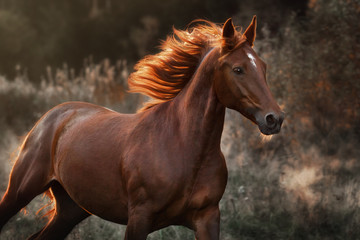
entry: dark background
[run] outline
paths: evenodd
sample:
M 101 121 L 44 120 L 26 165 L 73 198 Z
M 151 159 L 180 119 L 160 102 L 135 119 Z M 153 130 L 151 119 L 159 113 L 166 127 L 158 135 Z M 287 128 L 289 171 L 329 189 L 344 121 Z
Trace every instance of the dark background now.
M 91 54 L 95 62 L 108 58 L 114 61 L 120 58 L 125 58 L 130 62 L 135 62 L 145 54 L 155 52 L 160 39 L 165 39 L 166 35 L 171 32 L 173 26 L 177 28 L 184 28 L 194 19 L 201 18 L 221 23 L 230 17 L 237 15 L 236 19 L 239 24 L 247 24 L 252 15 L 258 14 L 260 18 L 259 25 L 260 30 L 266 23 L 272 34 L 276 35 L 284 20 L 290 13 L 295 12 L 297 16 L 304 17 L 307 10 L 308 2 L 300 0 L 288 1 L 284 0 L 264 1 L 258 1 L 210 0 L 206 1 L 196 0 L 155 0 L 151 1 L 139 0 L 123 0 L 119 1 L 111 0 L 34 0 L 30 1 L 22 0 L 0 0 L 0 73 L 12 78 L 17 74 L 14 66 L 18 65 L 26 69 L 31 81 L 38 82 L 41 75 L 44 75 L 46 66 L 61 67 L 64 62 L 78 71 L 83 67 L 83 59 Z M 152 22 L 146 23 L 149 18 Z

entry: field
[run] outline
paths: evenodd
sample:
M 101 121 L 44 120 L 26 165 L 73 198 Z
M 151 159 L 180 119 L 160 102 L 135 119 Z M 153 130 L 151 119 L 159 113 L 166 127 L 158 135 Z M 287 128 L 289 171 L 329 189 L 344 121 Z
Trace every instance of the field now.
M 286 113 L 286 119 L 280 134 L 270 137 L 262 136 L 256 126 L 236 112 L 227 110 L 221 146 L 227 161 L 229 172 L 228 186 L 221 202 L 221 240 L 252 239 L 360 239 L 360 48 L 360 1 L 311 1 L 305 22 L 291 15 L 280 25 L 278 35 L 271 34 L 266 26 L 258 30 L 263 37 L 255 42 L 255 49 L 268 65 L 268 83 L 275 97 Z M 127 93 L 127 77 L 132 70 L 132 64 L 125 60 L 111 61 L 107 59 L 96 63 L 89 57 L 79 73 L 66 64 L 56 70 L 49 66 L 40 81 L 30 81 L 25 70 L 19 68 L 14 78 L 0 76 L 0 197 L 6 191 L 9 174 L 22 139 L 41 115 L 57 104 L 67 101 L 85 101 L 99 104 L 124 113 L 135 112 L 146 99 L 140 95 Z M 1 233 L 0 240 L 24 239 L 42 227 L 47 222 L 36 213 L 48 200 L 39 195 L 26 209 L 12 218 Z M 122 239 L 126 228 L 92 216 L 80 223 L 66 239 Z M 194 239 L 193 233 L 184 227 L 170 227 L 151 234 L 149 239 Z

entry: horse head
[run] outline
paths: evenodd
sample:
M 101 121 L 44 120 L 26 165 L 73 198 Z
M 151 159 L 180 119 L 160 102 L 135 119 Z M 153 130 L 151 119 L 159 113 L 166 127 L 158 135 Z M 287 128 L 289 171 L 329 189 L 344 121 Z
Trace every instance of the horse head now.
M 260 59 L 252 47 L 254 43 L 256 34 L 256 16 L 254 16 L 251 23 L 242 35 L 236 31 L 231 19 L 228 19 L 223 26 L 222 31 L 222 44 L 220 52 L 219 64 L 215 71 L 214 85 L 216 94 L 220 102 L 227 107 L 236 110 L 253 122 L 257 124 L 261 132 L 266 135 L 276 134 L 280 131 L 282 123 L 284 119 L 284 114 L 273 97 L 267 84 L 266 77 L 266 65 L 264 61 Z

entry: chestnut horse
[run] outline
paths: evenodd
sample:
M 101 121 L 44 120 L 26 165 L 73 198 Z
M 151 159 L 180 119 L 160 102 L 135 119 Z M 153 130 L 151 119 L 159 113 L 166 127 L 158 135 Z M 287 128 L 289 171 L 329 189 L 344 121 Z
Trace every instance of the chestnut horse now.
M 8 188 L 0 203 L 0 229 L 13 216 L 36 196 L 46 191 L 55 201 L 55 207 L 48 224 L 29 239 L 64 239 L 75 225 L 92 214 L 120 224 L 127 224 L 125 240 L 145 240 L 149 233 L 170 225 L 182 225 L 194 230 L 197 240 L 219 239 L 219 223 L 220 219 L 219 204 L 227 183 L 227 168 L 220 146 L 226 107 L 236 110 L 258 125 L 261 132 L 268 135 L 279 133 L 284 116 L 271 94 L 266 82 L 266 65 L 257 55 L 252 48 L 255 39 L 256 15 L 252 22 L 243 34 L 237 31 L 230 18 L 221 26 L 210 22 L 198 23 L 184 31 L 174 29 L 174 35 L 164 42 L 158 54 L 146 57 L 137 64 L 134 72 L 129 78 L 130 91 L 143 93 L 156 99 L 136 114 L 121 114 L 96 105 L 80 102 L 65 103 L 55 107 L 44 115 L 28 134 L 22 145 L 21 150 L 11 172 Z

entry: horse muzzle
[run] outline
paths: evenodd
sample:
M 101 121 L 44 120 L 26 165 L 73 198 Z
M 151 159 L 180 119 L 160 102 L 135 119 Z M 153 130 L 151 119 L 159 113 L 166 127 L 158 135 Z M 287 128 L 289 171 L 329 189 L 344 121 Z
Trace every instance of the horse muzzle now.
M 278 113 L 270 112 L 265 115 L 266 116 L 262 116 L 258 115 L 256 118 L 256 121 L 259 128 L 259 129 L 263 134 L 268 135 L 276 134 L 280 132 L 281 126 L 285 117 L 285 113 L 284 112 Z

